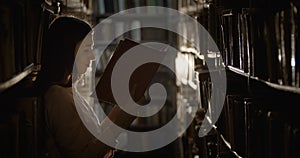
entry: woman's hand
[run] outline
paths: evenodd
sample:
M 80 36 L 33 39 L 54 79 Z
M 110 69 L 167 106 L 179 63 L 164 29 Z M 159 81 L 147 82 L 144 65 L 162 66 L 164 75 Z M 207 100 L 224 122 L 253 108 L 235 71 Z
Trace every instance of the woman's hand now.
M 114 154 L 115 149 L 109 149 L 111 150 L 107 150 L 109 151 L 105 154 L 103 158 L 112 158 Z

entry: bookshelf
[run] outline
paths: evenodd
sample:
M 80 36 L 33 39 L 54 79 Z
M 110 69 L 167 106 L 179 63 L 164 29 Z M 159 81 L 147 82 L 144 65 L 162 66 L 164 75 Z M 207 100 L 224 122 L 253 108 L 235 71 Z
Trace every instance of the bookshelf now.
M 0 15 L 1 30 L 0 39 L 0 97 L 4 108 L 1 114 L 11 110 L 18 113 L 8 117 L 10 121 L 6 123 L 2 116 L 0 126 L 4 134 L 8 134 L 12 131 L 21 133 L 8 139 L 25 138 L 22 133 L 26 133 L 34 134 L 27 139 L 37 141 L 36 135 L 40 126 L 36 124 L 38 114 L 36 110 L 40 107 L 38 94 L 28 97 L 29 93 L 23 85 L 31 84 L 32 79 L 30 75 L 38 71 L 41 43 L 37 42 L 41 39 L 43 23 L 39 14 L 42 8 L 55 16 L 66 14 L 71 14 L 87 20 L 95 25 L 104 19 L 120 11 L 138 6 L 145 6 L 149 5 L 169 7 L 189 15 L 197 20 L 209 31 L 219 47 L 224 63 L 215 63 L 225 65 L 228 83 L 228 87 L 223 110 L 218 122 L 206 137 L 199 138 L 195 129 L 201 122 L 194 122 L 183 137 L 188 143 L 191 148 L 184 151 L 187 157 L 245 157 L 249 158 L 262 157 L 288 157 L 294 158 L 298 157 L 300 135 L 299 116 L 295 108 L 299 100 L 300 92 L 299 17 L 299 2 L 294 0 L 285 1 L 281 0 L 270 1 L 264 0 L 249 0 L 245 1 L 231 0 L 154 0 L 103 0 L 75 1 L 79 4 L 67 4 L 66 1 L 61 1 L 61 8 L 49 0 L 42 4 L 36 1 L 17 0 L 12 2 L 7 1 L 0 1 L 0 11 L 4 14 Z M 206 57 L 199 55 L 192 45 L 180 39 L 175 43 L 171 43 L 180 49 L 183 58 L 188 58 L 198 73 L 200 95 L 194 91 L 189 91 L 184 87 L 178 88 L 177 83 L 164 81 L 168 86 L 168 91 L 176 95 L 177 91 L 183 92 L 190 95 L 183 96 L 191 100 L 196 100 L 205 111 L 209 107 L 211 87 L 210 73 L 218 73 L 218 69 L 208 70 L 205 64 Z M 163 123 L 167 123 L 176 111 L 172 106 L 178 104 L 188 104 L 178 97 L 168 98 L 166 107 L 157 115 L 151 118 L 144 118 L 139 120 L 132 126 L 132 130 L 142 131 L 156 129 Z M 150 36 L 153 32 L 164 35 L 158 39 L 164 42 L 173 41 L 174 35 L 167 33 L 163 30 L 137 30 L 142 36 L 147 35 L 147 39 L 135 38 L 144 43 L 158 38 Z M 125 27 L 132 24 L 135 19 L 142 19 L 138 23 L 156 18 L 140 14 L 134 15 L 116 19 Z M 178 29 L 185 29 L 191 38 L 197 38 L 193 29 L 186 29 L 183 21 Z M 35 125 L 24 131 L 18 128 L 24 126 L 23 122 L 29 120 Z M 19 141 L 15 141 L 13 154 L 21 154 L 17 151 L 27 147 L 18 145 Z M 113 48 L 109 48 L 106 56 L 101 59 L 104 63 L 108 61 Z M 155 79 L 166 78 L 171 75 L 162 71 Z M 103 46 L 108 43 L 95 41 L 95 45 Z M 37 157 L 37 150 L 33 149 L 34 156 L 30 155 L 28 157 Z M 27 117 L 35 116 L 33 118 L 23 118 L 24 110 Z M 36 147 L 41 145 L 34 142 L 31 147 Z M 2 143 L 3 148 L 1 152 L 7 149 L 6 145 Z M 144 126 L 152 123 L 156 126 Z M 8 33 L 3 37 L 2 31 Z M 210 59 L 218 62 L 218 58 Z M 21 82 L 21 86 L 13 88 Z M 111 29 L 116 27 L 108 24 Z M 133 37 L 127 33 L 126 37 Z M 80 8 L 71 8 L 77 5 Z M 26 33 L 26 29 L 31 29 Z M 112 43 L 113 47 L 117 43 Z
M 33 64 L 30 64 L 29 66 L 24 69 L 25 70 L 21 72 L 14 76 L 8 80 L 5 80 L 7 81 L 1 83 L 0 86 L 0 93 L 12 87 L 16 84 L 18 83 L 33 72 L 34 72 L 35 68 Z
M 181 0 L 177 1 L 167 0 L 160 1 L 146 0 L 95 0 L 89 7 L 93 9 L 88 14 L 94 26 L 113 14 L 123 10 L 140 6 L 160 6 L 173 8 L 194 18 L 206 28 L 220 49 L 219 55 L 223 57 L 223 63 L 218 63 L 218 57 L 209 59 L 216 61 L 216 65 L 224 65 L 227 73 L 228 88 L 222 113 L 217 123 L 210 134 L 203 138 L 186 134 L 182 139 L 188 139 L 191 147 L 196 147 L 186 151 L 190 158 L 200 156 L 206 158 L 219 156 L 230 157 L 273 157 L 274 153 L 284 157 L 292 157 L 296 152 L 295 144 L 291 139 L 299 140 L 299 126 L 299 122 L 291 120 L 300 118 L 293 112 L 290 102 L 298 102 L 300 93 L 299 34 L 299 2 L 292 0 L 287 1 L 279 0 L 274 1 L 262 0 L 249 0 L 245 1 L 229 0 Z M 210 73 L 218 73 L 219 69 L 208 70 L 205 64 L 207 58 L 198 54 L 194 47 L 179 37 L 174 45 L 182 52 L 184 58 L 189 58 L 189 62 L 193 63 L 199 74 L 200 101 L 195 95 L 191 100 L 197 100 L 206 111 L 209 106 L 211 87 Z M 119 22 L 120 26 L 130 27 L 133 21 L 140 19 L 139 23 L 157 18 L 139 13 L 134 15 L 113 19 Z M 166 118 L 142 119 L 135 123 L 159 122 L 158 119 L 162 119 L 164 124 L 169 114 L 177 110 L 168 109 L 160 113 Z M 185 28 L 184 22 L 180 22 L 179 30 L 185 31 L 191 39 L 197 40 L 196 33 L 190 28 Z M 136 38 L 138 42 L 148 42 L 155 38 L 150 36 L 155 30 L 141 31 L 135 30 L 142 36 L 148 33 L 148 39 Z M 154 129 L 158 126 L 145 126 L 141 124 L 136 124 L 131 128 L 138 130 Z M 188 104 L 181 100 L 182 96 L 175 98 L 170 98 L 170 105 Z M 186 92 L 193 94 L 183 87 L 169 83 L 171 88 L 177 87 L 172 92 Z M 167 42 L 177 37 L 168 33 L 159 40 Z M 95 45 L 103 46 L 108 43 L 95 41 Z M 278 139 L 282 141 L 283 137 L 287 138 L 285 142 L 271 143 Z M 283 144 L 284 151 L 273 144 Z M 192 130 L 200 123 L 195 123 L 188 130 Z M 108 28 L 113 29 L 117 27 L 107 23 Z M 104 63 L 109 59 L 109 51 L 107 57 L 103 57 Z M 122 36 L 132 38 L 130 32 Z M 158 31 L 157 34 L 165 34 L 165 31 Z M 160 73 L 161 77 L 169 76 L 164 73 Z M 274 126 L 273 121 L 280 122 Z M 282 133 L 270 132 L 272 131 L 281 131 Z M 109 48 L 110 53 L 114 48 Z M 293 148 L 287 151 L 289 147 Z M 113 43 L 113 47 L 117 44 Z
M 176 1 L 172 0 L 160 0 L 162 1 L 154 0 L 112 0 L 113 1 L 105 0 L 95 0 L 93 6 L 93 14 L 97 16 L 98 15 L 108 14 L 112 14 L 128 9 L 137 7 L 148 6 L 156 6 L 167 7 L 175 9 L 179 6 L 176 5 L 178 5 Z
M 5 0 L 0 2 L 0 56 L 0 99 L 1 103 L 0 120 L 1 135 L 0 152 L 2 157 L 31 157 L 36 158 L 44 156 L 43 129 L 41 99 L 34 86 L 33 80 L 35 79 L 37 73 L 40 69 L 41 65 L 40 60 L 44 27 L 47 20 L 44 16 L 42 7 L 41 6 L 42 2 L 38 0 L 15 0 L 13 1 Z
M 0 91 L 3 92 L 8 89 L 9 89 L 33 72 L 39 70 L 40 66 L 40 56 L 42 44 L 40 41 L 42 41 L 43 26 L 42 23 L 42 12 L 41 7 L 39 3 L 35 1 L 26 1 L 19 0 L 11 2 L 5 1 L 1 2 L 1 8 L 0 6 L 1 16 L 0 21 L 1 25 L 2 25 L 0 29 L 1 33 L 0 42 L 1 40 L 0 49 Z
M 191 137 L 198 149 L 202 150 L 205 154 L 197 152 L 189 152 L 191 156 L 211 157 L 215 154 L 221 157 L 274 157 L 275 155 L 281 157 L 298 157 L 296 155 L 298 148 L 286 149 L 296 145 L 290 138 L 299 140 L 299 135 L 295 133 L 290 134 L 290 130 L 299 130 L 299 116 L 293 112 L 291 102 L 299 100 L 300 95 L 299 78 L 299 30 L 295 29 L 299 27 L 299 2 L 294 0 L 286 1 L 277 0 L 276 2 L 264 0 L 234 1 L 236 0 L 226 1 L 222 0 L 204 1 L 197 1 L 197 3 L 207 7 L 197 7 L 195 3 L 193 7 L 199 10 L 189 9 L 188 2 L 185 0 L 179 2 L 181 6 L 178 10 L 190 15 L 196 19 L 208 30 L 218 46 L 225 66 L 227 78 L 227 93 L 222 113 L 211 134 L 203 138 Z M 210 71 L 205 67 L 205 63 L 206 57 L 200 58 L 196 57 L 197 69 L 199 73 L 201 97 L 201 103 L 205 109 L 209 106 L 211 89 L 209 85 L 211 84 L 209 73 L 214 73 L 214 70 Z M 190 47 L 188 44 L 179 42 L 180 46 Z M 274 145 L 276 140 L 281 141 L 281 145 Z M 205 151 L 212 151 L 212 155 Z M 234 120 L 243 120 L 244 122 L 240 122 Z
M 137 9 L 135 13 L 131 13 L 130 15 L 126 15 L 122 16 L 122 11 L 133 8 L 138 7 L 149 6 L 153 6 L 166 7 L 175 9 L 178 8 L 178 2 L 171 0 L 127 0 L 121 1 L 115 0 L 111 1 L 103 0 L 95 0 L 93 4 L 93 11 L 92 18 L 93 16 L 93 21 L 92 25 L 95 26 L 101 22 L 101 25 L 109 30 L 99 36 L 103 37 L 105 39 L 110 39 L 115 32 L 122 32 L 125 30 L 133 28 L 142 26 L 144 24 L 152 23 L 154 22 L 159 24 L 163 27 L 169 25 L 170 22 L 164 19 L 172 19 L 172 15 L 158 14 L 153 10 L 143 10 L 144 12 Z M 109 43 L 104 41 L 99 41 L 95 40 L 96 47 L 100 47 L 105 46 L 109 44 L 109 46 L 106 50 L 106 54 L 111 54 L 119 39 L 128 38 L 141 43 L 150 42 L 159 42 L 171 45 L 176 47 L 177 46 L 174 34 L 166 30 L 157 28 L 141 28 L 139 29 L 134 29 L 123 34 L 115 39 L 113 43 Z M 116 13 L 121 13 L 117 16 L 112 16 Z M 101 54 L 95 49 L 96 54 Z M 111 19 L 103 21 L 105 19 L 109 17 Z M 151 13 L 155 13 L 155 14 L 151 15 Z
M 261 18 L 262 10 L 254 8 L 246 8 L 238 9 L 233 12 L 231 10 L 230 14 L 226 13 L 222 14 L 223 22 L 222 26 L 226 28 L 225 18 L 234 18 L 235 23 L 228 24 L 234 26 L 237 26 L 236 31 L 239 34 L 231 34 L 234 32 L 224 32 L 222 33 L 225 43 L 223 43 L 223 50 L 227 50 L 223 58 L 227 61 L 226 65 L 239 69 L 243 72 L 248 73 L 252 79 L 255 79 L 263 81 L 274 87 L 280 87 L 284 89 L 291 89 L 287 87 L 294 87 L 293 89 L 299 88 L 298 80 L 297 60 L 296 56 L 299 45 L 295 44 L 299 40 L 293 37 L 298 35 L 294 28 L 298 20 L 295 19 L 295 13 L 286 14 L 296 7 L 293 3 L 287 8 L 278 10 L 273 13 L 266 14 Z M 251 20 L 259 25 L 252 26 Z M 284 14 L 289 17 L 281 17 L 280 14 Z M 286 86 L 286 88 L 282 87 Z
M 248 73 L 246 73 L 242 70 L 231 66 L 227 66 L 226 68 L 227 70 L 239 75 L 246 77 L 250 77 Z
M 208 4 L 201 2 L 200 2 L 193 0 L 189 0 L 185 2 L 184 1 L 184 0 L 183 1 L 179 1 L 178 6 L 178 11 L 182 12 L 183 13 L 192 15 L 197 13 L 204 8 L 207 8 L 208 6 Z

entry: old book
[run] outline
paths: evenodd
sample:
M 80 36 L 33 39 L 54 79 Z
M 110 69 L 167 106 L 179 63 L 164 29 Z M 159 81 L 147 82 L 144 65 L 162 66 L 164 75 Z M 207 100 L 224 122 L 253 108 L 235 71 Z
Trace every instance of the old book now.
M 113 94 L 111 85 L 112 75 L 113 70 L 116 64 L 121 57 L 123 55 L 130 49 L 140 44 L 136 42 L 128 39 L 120 41 L 108 63 L 97 85 L 96 86 L 96 90 L 97 96 L 99 100 L 111 104 L 117 104 Z M 138 101 L 144 97 L 145 92 L 148 88 L 152 80 L 158 69 L 160 64 L 156 63 L 145 63 L 136 69 L 131 75 L 129 82 L 129 90 L 132 97 L 134 101 Z M 161 57 L 162 60 L 164 56 L 163 52 L 154 49 L 143 45 L 143 49 L 139 48 L 137 49 L 149 53 L 153 54 L 153 56 Z M 138 51 L 133 53 L 139 53 Z M 123 80 L 120 78 L 120 82 Z

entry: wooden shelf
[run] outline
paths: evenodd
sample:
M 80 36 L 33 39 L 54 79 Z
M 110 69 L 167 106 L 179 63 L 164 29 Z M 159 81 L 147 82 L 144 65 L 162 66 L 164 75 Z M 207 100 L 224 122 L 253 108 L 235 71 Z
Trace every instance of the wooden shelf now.
M 291 93 L 300 94 L 300 88 L 298 87 L 294 87 L 286 85 L 282 85 L 263 80 L 257 77 L 252 76 L 248 73 L 246 73 L 242 70 L 231 66 L 227 66 L 226 69 L 229 71 L 241 76 L 249 78 L 249 80 L 252 84 L 254 82 L 260 84 L 261 84 L 268 87 L 269 88 L 276 90 L 282 91 L 283 92 L 287 92 Z
M 271 83 L 271 82 L 260 79 L 257 77 L 250 76 L 250 81 L 252 81 L 252 83 L 255 82 L 262 84 L 272 89 L 284 92 L 292 93 L 296 94 L 300 94 L 300 88 L 298 87 L 294 87 L 286 85 L 282 85 L 275 83 Z
M 232 72 L 245 77 L 249 77 L 250 76 L 249 73 L 245 73 L 243 70 L 230 66 L 226 66 L 226 69 Z
M 34 71 L 34 66 L 35 65 L 31 64 L 29 66 L 25 68 L 23 72 L 21 72 L 14 76 L 10 79 L 4 82 L 0 83 L 0 93 L 13 86 L 17 83 L 19 82 L 27 76 Z
M 233 150 L 230 143 L 226 140 L 222 134 L 218 132 L 219 134 L 219 138 L 220 136 L 221 140 L 230 151 L 234 156 L 236 158 L 242 158 L 237 152 Z
M 211 132 L 217 133 L 216 134 L 220 139 L 221 141 L 230 152 L 234 158 L 242 158 L 232 147 L 230 142 L 225 139 L 223 135 L 219 130 L 217 126 L 214 123 L 213 125 L 209 117 L 207 116 L 206 115 L 206 120 L 207 120 L 209 125 L 212 127 Z

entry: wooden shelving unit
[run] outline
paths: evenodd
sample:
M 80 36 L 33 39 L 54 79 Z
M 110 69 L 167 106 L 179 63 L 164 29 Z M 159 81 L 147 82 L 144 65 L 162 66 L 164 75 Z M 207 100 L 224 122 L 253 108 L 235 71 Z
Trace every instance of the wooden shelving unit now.
M 226 69 L 231 72 L 236 74 L 237 75 L 242 76 L 246 78 L 248 78 L 250 83 L 258 83 L 267 87 L 278 91 L 282 91 L 284 93 L 290 93 L 299 94 L 300 96 L 300 88 L 291 86 L 276 84 L 278 83 L 274 83 L 267 81 L 263 80 L 257 77 L 252 76 L 248 73 L 245 73 L 244 71 L 237 68 L 231 66 L 227 66 Z
M 206 28 L 216 42 L 222 55 L 223 61 L 225 66 L 227 83 L 227 90 L 222 115 L 215 126 L 213 134 L 200 138 L 193 137 L 195 143 L 205 154 L 195 152 L 190 154 L 206 158 L 215 157 L 216 154 L 219 157 L 251 158 L 260 157 L 296 157 L 299 149 L 293 139 L 299 140 L 299 132 L 290 132 L 300 130 L 299 121 L 299 117 L 293 109 L 297 103 L 293 104 L 292 102 L 298 102 L 300 98 L 299 76 L 296 75 L 299 73 L 299 41 L 299 30 L 293 29 L 299 26 L 299 12 L 293 12 L 299 8 L 299 2 L 292 0 L 288 2 L 279 0 L 275 3 L 263 0 L 259 1 L 254 0 L 241 2 L 217 0 L 213 1 L 200 1 L 210 4 L 207 8 L 203 7 L 199 10 L 195 11 L 196 6 L 191 7 L 187 5 L 190 0 L 183 0 L 178 4 L 185 4 L 177 9 L 194 17 Z M 202 104 L 206 104 L 211 101 L 210 96 L 211 90 L 208 86 L 211 81 L 209 75 L 213 70 L 201 69 L 201 64 L 198 69 L 201 80 L 200 85 L 205 88 L 201 89 Z M 225 148 L 231 154 L 228 156 L 223 155 L 225 151 L 221 151 L 220 148 Z
M 14 76 L 10 79 L 2 83 L 0 83 L 0 93 L 8 89 L 13 86 L 19 82 L 34 71 L 35 70 L 34 65 L 35 64 L 30 64 L 29 66 L 24 69 L 25 70 L 21 72 Z

